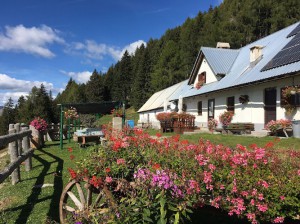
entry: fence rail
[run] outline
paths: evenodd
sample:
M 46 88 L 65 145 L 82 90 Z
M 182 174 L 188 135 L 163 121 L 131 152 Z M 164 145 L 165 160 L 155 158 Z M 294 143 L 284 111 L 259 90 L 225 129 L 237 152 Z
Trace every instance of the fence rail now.
M 31 130 L 28 130 L 28 127 L 20 127 L 20 124 L 10 124 L 9 129 L 9 135 L 0 136 L 0 147 L 4 146 L 9 145 L 8 151 L 10 155 L 10 164 L 6 167 L 0 173 L 0 182 L 1 184 L 10 174 L 13 186 L 21 180 L 20 175 L 20 164 L 25 161 L 25 170 L 29 172 L 32 168 L 32 155 L 35 149 L 30 148 L 30 140 L 32 132 Z

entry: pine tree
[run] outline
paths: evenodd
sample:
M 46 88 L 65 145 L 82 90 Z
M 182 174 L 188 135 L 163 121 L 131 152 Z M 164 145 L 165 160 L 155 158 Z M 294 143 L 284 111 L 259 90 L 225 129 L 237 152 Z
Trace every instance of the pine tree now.
M 15 116 L 15 111 L 14 104 L 12 98 L 9 98 L 7 102 L 7 103 L 4 104 L 4 106 L 2 114 L 0 117 L 0 135 L 3 135 L 8 134 L 9 124 L 13 124 L 16 123 Z
M 95 69 L 86 85 L 86 92 L 87 101 L 90 102 L 99 102 L 103 101 L 104 97 L 104 92 L 103 79 L 102 74 L 99 74 Z

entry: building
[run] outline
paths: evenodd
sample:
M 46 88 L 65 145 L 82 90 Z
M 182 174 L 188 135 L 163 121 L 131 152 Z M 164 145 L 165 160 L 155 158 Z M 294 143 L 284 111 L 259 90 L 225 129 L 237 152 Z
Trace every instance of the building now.
M 213 118 L 218 119 L 219 115 L 225 111 L 229 110 L 234 112 L 233 122 L 249 122 L 254 123 L 256 131 L 263 130 L 265 126 L 270 120 L 289 119 L 300 119 L 300 22 L 292 25 L 254 42 L 239 49 L 230 49 L 228 43 L 218 43 L 217 48 L 201 47 L 191 72 L 189 79 L 179 83 L 176 89 L 171 95 L 164 94 L 169 89 L 175 88 L 176 85 L 156 93 L 147 101 L 139 111 L 140 117 L 140 122 L 146 121 L 156 123 L 158 122 L 154 115 L 161 111 L 168 111 L 168 108 L 163 109 L 162 103 L 156 105 L 150 106 L 150 100 L 155 102 L 154 98 L 167 99 L 166 105 L 178 105 L 178 110 L 183 110 L 196 116 L 196 126 L 203 127 L 207 127 L 207 123 L 208 119 Z M 287 100 L 284 97 L 282 90 L 287 90 L 287 87 L 292 87 L 297 90 L 292 92 L 292 96 Z

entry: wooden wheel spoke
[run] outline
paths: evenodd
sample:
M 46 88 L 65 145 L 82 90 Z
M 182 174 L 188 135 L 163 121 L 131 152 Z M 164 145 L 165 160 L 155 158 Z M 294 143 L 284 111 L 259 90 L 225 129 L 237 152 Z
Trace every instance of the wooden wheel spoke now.
M 92 191 L 90 187 L 87 189 L 87 201 L 86 199 L 87 203 L 88 208 L 92 203 Z
M 79 200 L 74 194 L 73 192 L 69 191 L 67 193 L 71 199 L 73 201 L 80 211 L 83 211 L 84 207 L 83 205 Z
M 80 200 L 83 206 L 86 204 L 86 203 L 83 191 L 79 183 L 76 183 L 77 190 L 79 194 Z
M 102 207 L 98 205 L 102 198 L 103 198 L 104 194 L 102 190 L 101 190 L 96 199 L 95 202 L 94 202 L 92 207 L 94 208 L 98 206 L 97 205 L 100 207 Z M 102 205 L 105 203 L 101 204 Z
M 67 205 L 64 205 L 63 208 L 69 212 L 74 212 L 77 211 L 73 208 Z

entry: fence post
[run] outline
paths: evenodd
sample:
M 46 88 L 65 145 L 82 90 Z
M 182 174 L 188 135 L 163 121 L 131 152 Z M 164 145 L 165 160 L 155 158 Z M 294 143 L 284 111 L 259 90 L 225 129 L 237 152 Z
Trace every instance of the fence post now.
M 21 138 L 17 140 L 18 155 L 18 156 L 22 154 L 22 139 Z M 20 133 L 21 129 L 20 123 L 16 123 L 14 127 L 15 127 L 16 131 L 16 133 Z
M 10 157 L 11 163 L 15 162 L 18 158 L 18 152 L 17 141 L 12 141 L 14 142 L 9 143 L 9 147 L 11 151 L 10 152 Z M 14 185 L 18 182 L 20 181 L 20 167 L 18 166 L 11 174 L 12 181 L 12 185 Z M 15 129 L 11 129 L 10 131 L 9 129 L 9 134 L 13 134 L 17 132 L 16 131 Z
M 8 133 L 11 134 L 10 131 L 14 129 L 14 124 L 9 124 L 9 128 Z M 11 150 L 11 145 L 9 144 L 8 150 L 8 154 L 10 154 Z
M 30 150 L 30 140 L 28 135 L 26 136 L 24 136 L 22 140 L 22 147 L 25 153 Z M 30 155 L 25 161 L 25 171 L 30 171 L 32 168 L 32 158 Z M 26 131 L 30 129 L 27 127 L 22 127 L 22 131 Z

